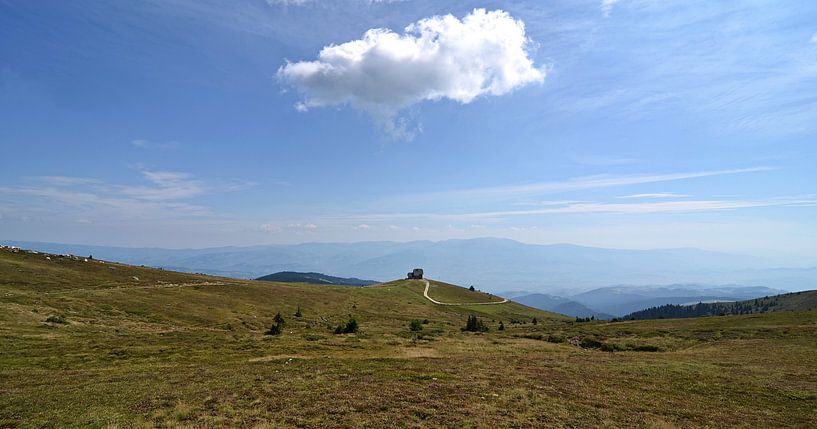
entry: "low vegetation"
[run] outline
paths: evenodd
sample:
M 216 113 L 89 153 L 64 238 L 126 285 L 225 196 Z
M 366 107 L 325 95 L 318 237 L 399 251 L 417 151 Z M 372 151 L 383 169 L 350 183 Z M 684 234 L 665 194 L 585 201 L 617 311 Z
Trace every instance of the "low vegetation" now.
M 94 427 L 105 428 L 156 427 L 343 428 L 370 427 L 427 428 L 452 427 L 484 428 L 593 427 L 817 427 L 817 312 L 790 312 L 651 321 L 583 322 L 511 303 L 495 305 L 437 306 L 423 297 L 423 282 L 399 281 L 366 288 L 249 281 L 176 273 L 97 261 L 0 252 L 0 427 Z M 448 296 L 475 294 L 473 303 L 484 299 L 484 294 L 437 283 L 433 292 Z M 461 330 L 471 317 L 493 328 L 478 335 Z M 361 329 L 342 335 L 331 335 L 339 324 L 347 328 L 352 317 Z M 265 335 L 280 312 L 283 335 Z M 423 331 L 406 330 L 418 319 Z M 62 315 L 67 324 L 47 320 Z M 302 317 L 285 317 L 296 313 L 300 303 Z M 503 321 L 504 331 L 495 329 Z
M 469 315 L 465 327 L 461 330 L 468 332 L 486 332 L 490 329 L 478 318 L 474 315 Z
M 419 320 L 415 319 L 413 319 L 410 323 L 409 327 L 412 332 L 422 331 L 423 329 L 423 322 Z
M 357 320 L 350 315 L 348 320 L 345 322 L 340 324 L 335 328 L 334 333 L 337 334 L 350 334 L 357 333 L 359 327 Z

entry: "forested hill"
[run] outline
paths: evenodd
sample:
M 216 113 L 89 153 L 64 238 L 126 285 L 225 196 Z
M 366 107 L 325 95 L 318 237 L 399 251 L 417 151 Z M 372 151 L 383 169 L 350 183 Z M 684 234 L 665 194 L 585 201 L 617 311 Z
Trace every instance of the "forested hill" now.
M 804 311 L 817 310 L 817 290 L 810 291 L 796 292 L 736 302 L 700 303 L 692 305 L 675 305 L 671 304 L 654 307 L 632 313 L 624 317 L 625 320 L 636 320 L 682 318 L 725 315 L 747 314 L 780 311 Z
M 357 278 L 346 278 L 331 276 L 320 273 L 316 273 L 312 272 L 306 273 L 288 271 L 284 271 L 256 278 L 256 280 L 267 281 L 293 283 L 303 283 L 316 284 L 339 285 L 367 286 L 380 283 L 372 280 L 365 280 Z

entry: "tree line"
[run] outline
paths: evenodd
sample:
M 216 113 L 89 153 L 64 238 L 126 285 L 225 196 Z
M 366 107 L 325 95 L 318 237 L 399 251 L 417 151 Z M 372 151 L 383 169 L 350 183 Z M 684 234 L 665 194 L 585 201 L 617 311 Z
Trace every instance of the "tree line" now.
M 680 305 L 670 304 L 648 308 L 635 312 L 623 317 L 624 320 L 642 320 L 672 318 L 684 318 L 714 316 L 739 315 L 773 311 L 779 304 L 777 297 L 765 297 L 752 300 L 735 302 L 707 303 L 699 303 L 692 305 Z

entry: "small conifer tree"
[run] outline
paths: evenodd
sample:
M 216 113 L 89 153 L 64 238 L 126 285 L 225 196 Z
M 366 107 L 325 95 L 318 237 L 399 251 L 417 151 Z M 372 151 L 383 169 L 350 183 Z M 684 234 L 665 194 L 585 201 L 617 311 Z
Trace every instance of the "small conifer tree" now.
M 283 329 L 285 325 L 285 321 L 279 311 L 273 319 L 274 323 L 265 333 L 267 335 L 280 335 L 283 333 Z

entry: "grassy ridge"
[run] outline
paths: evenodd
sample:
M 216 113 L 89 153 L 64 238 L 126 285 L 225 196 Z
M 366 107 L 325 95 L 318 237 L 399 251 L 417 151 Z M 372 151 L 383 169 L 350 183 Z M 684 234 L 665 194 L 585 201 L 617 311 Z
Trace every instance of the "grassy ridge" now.
M 472 291 L 466 288 L 461 287 L 430 279 L 429 296 L 438 301 L 448 303 L 474 303 L 497 302 L 503 300 L 494 295 L 478 291 Z
M 817 312 L 805 312 L 620 323 L 581 323 L 516 304 L 453 307 L 435 306 L 423 297 L 421 282 L 401 281 L 361 288 L 244 281 L 184 274 L 80 260 L 49 261 L 42 255 L 0 253 L 0 427 L 474 427 L 613 426 L 676 427 L 719 426 L 814 427 L 817 402 Z M 461 333 L 467 314 L 478 314 L 492 329 L 486 334 Z M 331 329 L 351 314 L 359 320 L 362 329 L 355 335 L 333 335 Z M 262 335 L 279 310 L 287 321 L 283 336 Z M 407 329 L 411 319 L 429 319 L 418 334 Z M 603 352 L 595 343 L 623 350 L 659 350 Z M 440 294 L 469 292 L 438 285 Z M 496 331 L 499 320 L 505 321 L 506 331 Z M 304 317 L 292 316 L 299 305 Z

